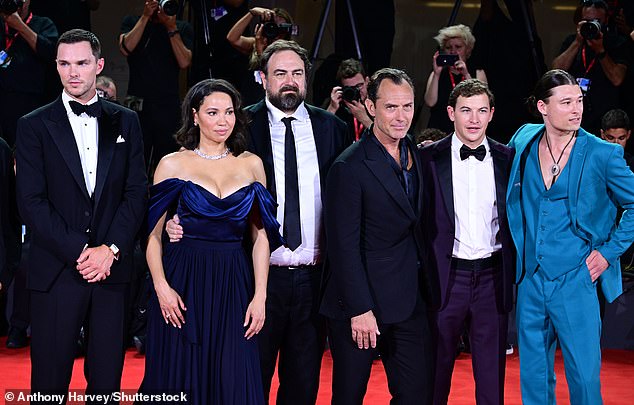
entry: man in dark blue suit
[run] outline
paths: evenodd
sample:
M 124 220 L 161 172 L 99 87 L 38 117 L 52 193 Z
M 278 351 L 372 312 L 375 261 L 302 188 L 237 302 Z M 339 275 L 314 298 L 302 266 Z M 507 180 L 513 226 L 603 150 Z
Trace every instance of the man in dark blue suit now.
M 17 192 L 19 209 L 24 221 L 31 230 L 31 243 L 28 276 L 28 286 L 31 291 L 32 368 L 31 387 L 33 392 L 67 394 L 73 366 L 76 339 L 82 323 L 87 322 L 88 340 L 84 372 L 87 380 L 87 392 L 109 393 L 119 391 L 124 351 L 124 317 L 126 288 L 131 276 L 133 241 L 145 214 L 147 187 L 143 158 L 142 138 L 138 118 L 132 111 L 98 98 L 96 92 L 96 76 L 103 69 L 104 61 L 100 56 L 100 42 L 94 34 L 83 30 L 71 30 L 61 35 L 57 48 L 57 68 L 64 90 L 57 100 L 21 118 L 18 123 L 17 140 Z
M 426 267 L 433 273 L 434 287 L 440 293 L 432 308 L 432 326 L 436 355 L 434 394 L 434 405 L 446 404 L 449 394 L 457 344 L 466 323 L 471 346 L 477 405 L 503 404 L 508 313 L 513 305 L 514 250 L 507 219 L 505 197 L 513 154 L 511 149 L 486 136 L 486 130 L 494 111 L 494 98 L 486 84 L 476 79 L 469 79 L 456 86 L 450 95 L 447 110 L 455 129 L 453 134 L 421 150 L 424 179 L 424 208 L 422 224 L 427 248 Z
M 344 148 L 348 130 L 345 123 L 328 112 L 304 103 L 306 88 L 306 74 L 310 68 L 307 52 L 295 42 L 278 40 L 267 47 L 261 57 L 262 71 L 261 76 L 266 92 L 266 99 L 246 108 L 251 118 L 249 130 L 251 144 L 249 149 L 262 159 L 266 175 L 267 187 L 278 203 L 277 217 L 287 244 L 272 252 L 267 287 L 266 320 L 258 338 L 264 392 L 267 402 L 276 364 L 280 383 L 277 394 L 277 404 L 310 405 L 316 402 L 319 384 L 321 360 L 325 344 L 325 322 L 319 313 L 319 295 L 323 264 L 326 251 L 322 227 L 322 202 L 326 175 L 332 163 Z M 169 220 L 167 226 L 171 241 L 175 241 L 183 231 L 180 226 L 175 226 L 175 220 Z
M 325 222 L 328 245 L 328 272 L 325 276 L 321 313 L 328 318 L 330 347 L 333 358 L 333 404 L 362 404 L 374 357 L 379 352 L 385 367 L 393 404 L 427 404 L 431 403 L 432 377 L 432 361 L 431 340 L 426 311 L 424 274 L 420 267 L 421 238 L 420 215 L 422 208 L 422 171 L 415 144 L 407 134 L 414 113 L 414 85 L 405 72 L 395 69 L 381 69 L 372 76 L 368 86 L 367 110 L 374 118 L 374 124 L 365 131 L 360 141 L 347 148 L 333 164 L 327 179 L 325 206 Z

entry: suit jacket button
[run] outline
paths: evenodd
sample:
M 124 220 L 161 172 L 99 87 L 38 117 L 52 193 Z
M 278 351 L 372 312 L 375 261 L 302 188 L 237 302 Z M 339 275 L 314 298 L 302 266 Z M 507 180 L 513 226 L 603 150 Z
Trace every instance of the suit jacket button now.
M 88 217 L 90 216 L 90 212 L 89 211 L 85 211 L 85 216 Z

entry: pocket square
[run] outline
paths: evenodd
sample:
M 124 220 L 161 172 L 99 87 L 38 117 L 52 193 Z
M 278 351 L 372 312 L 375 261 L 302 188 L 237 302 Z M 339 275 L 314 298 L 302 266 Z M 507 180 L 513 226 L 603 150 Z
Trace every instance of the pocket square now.
M 119 143 L 125 143 L 125 139 L 121 136 L 123 135 L 119 135 L 117 139 L 116 140 L 117 145 Z

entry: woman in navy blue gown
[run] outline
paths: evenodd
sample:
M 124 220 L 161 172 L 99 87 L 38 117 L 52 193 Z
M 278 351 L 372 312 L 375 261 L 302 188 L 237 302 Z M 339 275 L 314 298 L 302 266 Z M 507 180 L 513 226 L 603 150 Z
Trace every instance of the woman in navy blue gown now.
M 245 118 L 241 109 L 239 93 L 227 82 L 222 80 L 205 80 L 192 87 L 183 102 L 183 125 L 176 137 L 183 150 L 164 157 L 157 167 L 152 188 L 148 220 L 151 233 L 148 240 L 147 256 L 155 291 L 149 309 L 145 375 L 140 391 L 149 394 L 175 394 L 186 392 L 190 403 L 203 405 L 212 404 L 264 404 L 256 336 L 264 324 L 266 287 L 270 252 L 282 244 L 275 215 L 276 204 L 264 185 L 265 175 L 261 159 L 246 150 Z M 163 230 L 166 216 L 177 213 L 188 232 L 179 243 L 169 243 Z M 252 239 L 251 261 L 243 247 L 244 236 Z

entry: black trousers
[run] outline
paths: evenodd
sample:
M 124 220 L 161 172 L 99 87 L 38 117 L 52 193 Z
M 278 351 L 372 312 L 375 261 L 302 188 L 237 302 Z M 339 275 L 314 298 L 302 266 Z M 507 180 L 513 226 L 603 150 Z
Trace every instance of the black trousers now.
M 379 335 L 376 349 L 359 349 L 352 337 L 350 320 L 328 320 L 330 349 L 333 357 L 333 374 L 332 405 L 361 405 L 366 392 L 373 360 L 378 352 L 381 356 L 386 372 L 389 390 L 392 397 L 390 404 L 431 405 L 433 386 L 434 355 L 432 350 L 430 330 L 424 302 L 420 297 L 413 313 L 406 321 L 393 324 L 378 324 L 381 335 Z
M 88 327 L 88 339 L 84 370 L 88 393 L 110 393 L 119 391 L 124 359 L 124 313 L 127 284 L 87 284 L 76 269 L 67 267 L 63 270 L 48 292 L 31 291 L 31 388 L 33 392 L 50 393 L 67 393 L 71 378 L 76 348 L 76 338 L 85 319 Z
M 265 324 L 258 337 L 265 400 L 268 404 L 271 383 L 279 353 L 278 375 L 280 384 L 277 395 L 277 404 L 299 405 L 315 403 L 319 386 L 320 367 L 325 344 L 325 320 L 318 314 L 321 273 L 321 266 L 312 266 L 304 268 L 294 268 L 271 266 L 268 279 Z

